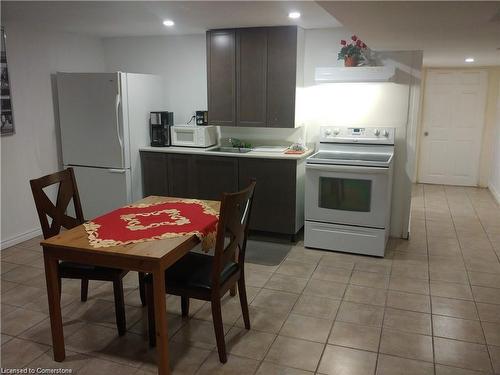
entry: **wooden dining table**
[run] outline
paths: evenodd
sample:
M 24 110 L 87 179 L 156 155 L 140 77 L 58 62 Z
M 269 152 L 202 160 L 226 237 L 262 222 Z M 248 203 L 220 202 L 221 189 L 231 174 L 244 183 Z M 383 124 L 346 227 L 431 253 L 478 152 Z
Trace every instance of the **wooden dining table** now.
M 94 247 L 90 245 L 87 232 L 82 224 L 41 242 L 43 249 L 52 338 L 54 360 L 61 363 L 65 358 L 65 349 L 61 308 L 58 271 L 58 264 L 61 260 L 87 264 L 117 268 L 148 273 L 152 274 L 153 281 L 157 347 L 158 359 L 158 374 L 163 375 L 170 374 L 169 361 L 166 305 L 165 282 L 165 270 L 195 247 L 201 241 L 194 235 L 189 235 L 172 238 L 108 247 Z M 180 199 L 167 197 L 150 196 L 133 204 L 145 203 L 147 204 Z M 202 200 L 217 212 L 220 208 L 220 201 Z

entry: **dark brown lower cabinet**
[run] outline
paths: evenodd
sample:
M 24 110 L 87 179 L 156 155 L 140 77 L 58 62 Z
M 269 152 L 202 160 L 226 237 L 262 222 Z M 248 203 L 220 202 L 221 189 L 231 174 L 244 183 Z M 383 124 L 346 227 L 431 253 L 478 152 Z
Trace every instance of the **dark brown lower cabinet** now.
M 296 230 L 295 225 L 296 205 L 297 161 L 293 160 L 262 159 L 258 158 L 241 158 L 239 161 L 239 184 L 240 188 L 247 186 L 252 178 L 256 179 L 257 183 L 254 194 L 254 201 L 251 216 L 250 229 L 256 230 L 289 234 L 295 234 Z
M 141 152 L 144 196 L 153 195 L 219 200 L 222 192 L 234 192 L 247 187 L 252 179 L 256 179 L 257 183 L 254 196 L 250 229 L 254 230 L 294 235 L 303 227 L 303 183 L 304 163 L 296 160 L 288 160 L 257 158 L 246 158 L 204 155 L 180 154 L 168 154 L 153 152 Z
M 167 166 L 167 154 L 156 152 L 141 152 L 142 175 L 143 185 L 143 196 L 157 195 L 162 196 L 168 195 L 168 190 L 167 181 L 168 177 Z
M 222 192 L 234 192 L 238 191 L 238 159 L 229 157 L 205 156 L 194 155 L 194 166 L 192 172 L 194 175 L 194 187 L 196 190 L 196 198 L 201 199 L 220 200 Z
M 196 198 L 196 193 L 193 182 L 194 182 L 192 171 L 194 167 L 194 155 L 176 154 L 167 154 L 168 176 L 168 196 L 175 197 L 192 198 Z

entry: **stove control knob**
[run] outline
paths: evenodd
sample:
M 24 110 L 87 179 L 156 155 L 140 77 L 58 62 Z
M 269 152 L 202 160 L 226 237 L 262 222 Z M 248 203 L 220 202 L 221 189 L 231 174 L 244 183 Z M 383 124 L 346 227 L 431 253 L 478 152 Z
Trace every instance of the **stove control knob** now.
M 374 129 L 373 133 L 375 136 L 379 136 L 380 134 L 380 130 L 378 129 Z
M 328 136 L 330 136 L 332 133 L 331 129 L 326 129 L 325 131 L 325 135 Z
M 389 137 L 389 132 L 386 130 L 384 130 L 383 133 L 382 133 L 384 137 Z
M 340 129 L 336 128 L 337 129 L 334 129 L 333 133 L 335 136 L 339 134 L 340 133 Z

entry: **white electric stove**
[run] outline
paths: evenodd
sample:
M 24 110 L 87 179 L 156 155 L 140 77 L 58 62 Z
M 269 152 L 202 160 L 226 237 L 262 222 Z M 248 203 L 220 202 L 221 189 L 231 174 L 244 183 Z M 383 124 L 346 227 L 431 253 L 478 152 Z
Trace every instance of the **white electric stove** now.
M 306 247 L 378 256 L 384 256 L 387 241 L 389 233 L 395 128 L 330 127 L 321 127 L 318 151 L 306 159 L 305 219 L 305 235 L 304 242 Z

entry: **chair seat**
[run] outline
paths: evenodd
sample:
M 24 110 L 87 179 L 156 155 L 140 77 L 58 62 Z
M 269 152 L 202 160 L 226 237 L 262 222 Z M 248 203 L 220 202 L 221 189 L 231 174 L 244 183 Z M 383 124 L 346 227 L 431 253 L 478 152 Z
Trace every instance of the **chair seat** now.
M 210 290 L 212 287 L 212 270 L 213 256 L 190 252 L 165 271 L 165 281 L 167 289 L 171 287 L 181 286 L 184 288 L 200 288 L 206 290 Z M 222 271 L 220 280 L 221 284 L 238 271 L 238 265 L 234 262 L 229 262 Z M 148 282 L 152 282 L 150 274 L 148 275 Z
M 99 280 L 111 280 L 115 278 L 120 275 L 124 276 L 128 271 L 120 269 L 114 268 L 104 267 L 78 263 L 66 261 L 61 261 L 59 264 L 59 272 L 61 277 L 66 278 L 80 278 L 85 277 L 90 279 Z

